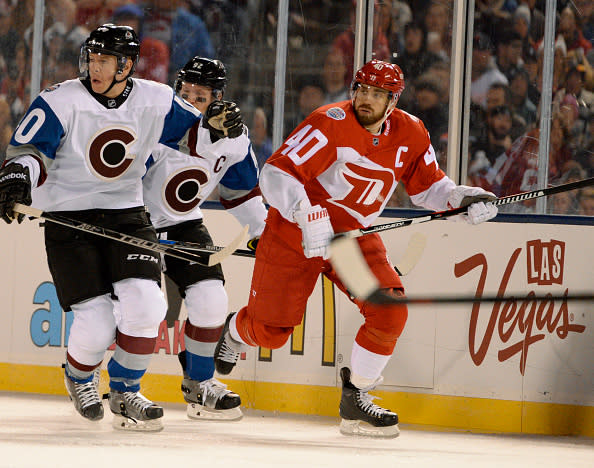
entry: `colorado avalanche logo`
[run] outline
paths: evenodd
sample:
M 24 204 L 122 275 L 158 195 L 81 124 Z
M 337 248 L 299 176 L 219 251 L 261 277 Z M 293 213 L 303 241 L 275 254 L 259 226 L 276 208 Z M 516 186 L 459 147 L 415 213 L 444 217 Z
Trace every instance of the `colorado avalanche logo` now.
M 338 121 L 345 119 L 346 115 L 343 109 L 338 107 L 334 107 L 329 109 L 328 109 L 326 113 L 328 117 Z

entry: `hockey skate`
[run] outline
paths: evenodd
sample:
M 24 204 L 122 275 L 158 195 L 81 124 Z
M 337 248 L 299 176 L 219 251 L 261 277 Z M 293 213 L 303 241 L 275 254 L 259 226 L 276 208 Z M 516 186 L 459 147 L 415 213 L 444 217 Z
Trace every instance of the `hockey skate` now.
M 104 413 L 104 409 L 98 393 L 99 375 L 100 370 L 98 368 L 94 371 L 92 380 L 85 383 L 78 383 L 71 379 L 65 368 L 64 377 L 65 385 L 70 398 L 79 414 L 85 418 L 92 421 L 102 420 Z
M 227 420 L 231 421 L 241 419 L 243 415 L 240 408 L 241 402 L 240 396 L 227 389 L 227 386 L 213 377 L 207 380 L 201 381 L 190 379 L 186 371 L 186 351 L 178 352 L 178 358 L 183 370 L 183 379 L 181 388 L 184 399 L 187 403 L 187 416 L 192 419 L 215 420 Z
M 373 396 L 367 393 L 382 382 L 383 378 L 381 377 L 369 387 L 362 389 L 355 387 L 350 380 L 351 372 L 349 368 L 343 367 L 340 372 L 342 383 L 342 393 L 339 412 L 342 419 L 340 427 L 340 432 L 345 435 L 359 435 L 363 436 L 392 438 L 399 436 L 398 419 L 398 415 L 390 410 L 383 408 L 372 403 Z
M 185 401 L 188 403 L 187 410 L 188 417 L 192 419 L 215 420 L 226 420 L 231 421 L 241 419 L 243 415 L 240 408 L 241 400 L 239 396 L 227 389 L 227 386 L 213 377 L 210 380 L 200 381 L 184 378 L 181 387 Z
M 114 416 L 112 424 L 114 428 L 122 430 L 145 431 L 159 431 L 163 429 L 162 419 L 163 415 L 163 408 L 150 401 L 139 392 L 121 392 L 111 389 L 108 397 L 110 408 Z
M 223 331 L 215 348 L 214 356 L 215 362 L 215 368 L 217 372 L 223 375 L 229 374 L 233 369 L 241 353 L 246 345 L 235 340 L 231 336 L 229 330 L 229 323 L 234 314 L 228 314 Z

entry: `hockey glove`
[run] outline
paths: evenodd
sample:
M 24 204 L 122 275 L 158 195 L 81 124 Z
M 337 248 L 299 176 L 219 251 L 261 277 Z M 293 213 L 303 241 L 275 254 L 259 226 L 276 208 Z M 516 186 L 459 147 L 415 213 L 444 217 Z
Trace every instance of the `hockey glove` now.
M 31 186 L 29 168 L 17 163 L 11 163 L 0 170 L 0 216 L 6 223 L 10 224 L 16 218 L 20 224 L 26 215 L 14 213 L 13 209 L 15 203 L 20 203 L 26 205 L 31 205 L 32 201 L 31 196 Z
M 312 206 L 307 203 L 303 206 L 304 202 L 300 202 L 303 207 L 295 212 L 294 217 L 302 231 L 304 254 L 307 258 L 322 256 L 325 260 L 329 258 L 329 244 L 334 235 L 334 232 L 332 227 L 327 209 L 323 208 L 319 205 Z
M 247 248 L 253 252 L 256 252 L 258 243 L 260 238 L 260 236 L 256 236 L 248 241 L 247 244 Z
M 498 199 L 494 194 L 479 187 L 473 187 L 458 185 L 452 191 L 448 199 L 448 206 L 452 208 L 464 207 L 468 207 L 467 213 L 449 218 L 454 221 L 463 220 L 473 225 L 478 224 L 493 218 L 497 215 L 498 208 L 490 202 Z
M 235 103 L 228 101 L 222 101 L 218 100 L 211 103 L 208 107 L 205 114 L 205 127 L 218 139 L 226 137 L 233 138 L 239 137 L 243 132 L 243 122 L 240 110 Z

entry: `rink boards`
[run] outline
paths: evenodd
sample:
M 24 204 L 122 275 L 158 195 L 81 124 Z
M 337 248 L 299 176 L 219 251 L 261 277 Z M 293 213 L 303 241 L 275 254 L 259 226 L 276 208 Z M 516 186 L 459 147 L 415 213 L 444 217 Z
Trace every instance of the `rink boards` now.
M 531 296 L 594 293 L 594 226 L 492 222 L 477 226 L 445 221 L 435 221 L 381 233 L 394 263 L 403 255 L 410 236 L 417 231 L 425 235 L 428 243 L 418 264 L 403 280 L 409 297 L 454 295 L 468 297 L 504 293 L 515 298 L 503 303 L 432 304 L 410 305 L 408 322 L 384 375 L 384 382 L 376 394 L 382 397 L 380 404 L 398 412 L 401 422 L 489 432 L 594 435 L 594 302 L 527 300 Z M 241 395 L 244 406 L 262 410 L 337 416 L 340 392 L 338 372 L 343 365 L 350 365 L 350 348 L 362 320 L 354 305 L 328 282 L 321 277 L 308 304 L 304 322 L 284 347 L 278 350 L 250 349 L 224 382 Z M 65 394 L 61 371 L 72 314 L 61 311 L 47 266 L 41 228 L 35 220 L 18 225 L 0 224 L 0 285 L 0 302 L 3 306 L 0 331 L 0 391 Z M 145 395 L 159 401 L 182 402 L 177 352 L 183 347 L 183 321 L 187 314 L 182 306 L 178 319 L 170 329 L 164 320 L 149 371 L 142 381 Z M 233 256 L 223 262 L 231 310 L 237 310 L 247 302 L 253 259 Z M 225 245 L 240 228 L 232 216 L 217 209 L 205 211 L 207 224 L 217 244 Z M 379 222 L 390 222 L 395 218 L 381 218 Z

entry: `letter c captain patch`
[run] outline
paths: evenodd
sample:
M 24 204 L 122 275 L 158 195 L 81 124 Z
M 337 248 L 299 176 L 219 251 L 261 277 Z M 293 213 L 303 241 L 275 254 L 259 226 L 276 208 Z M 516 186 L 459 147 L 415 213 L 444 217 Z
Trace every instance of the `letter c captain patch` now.
M 343 109 L 338 107 L 334 107 L 329 109 L 326 111 L 327 116 L 335 120 L 341 120 L 345 119 L 346 115 Z

